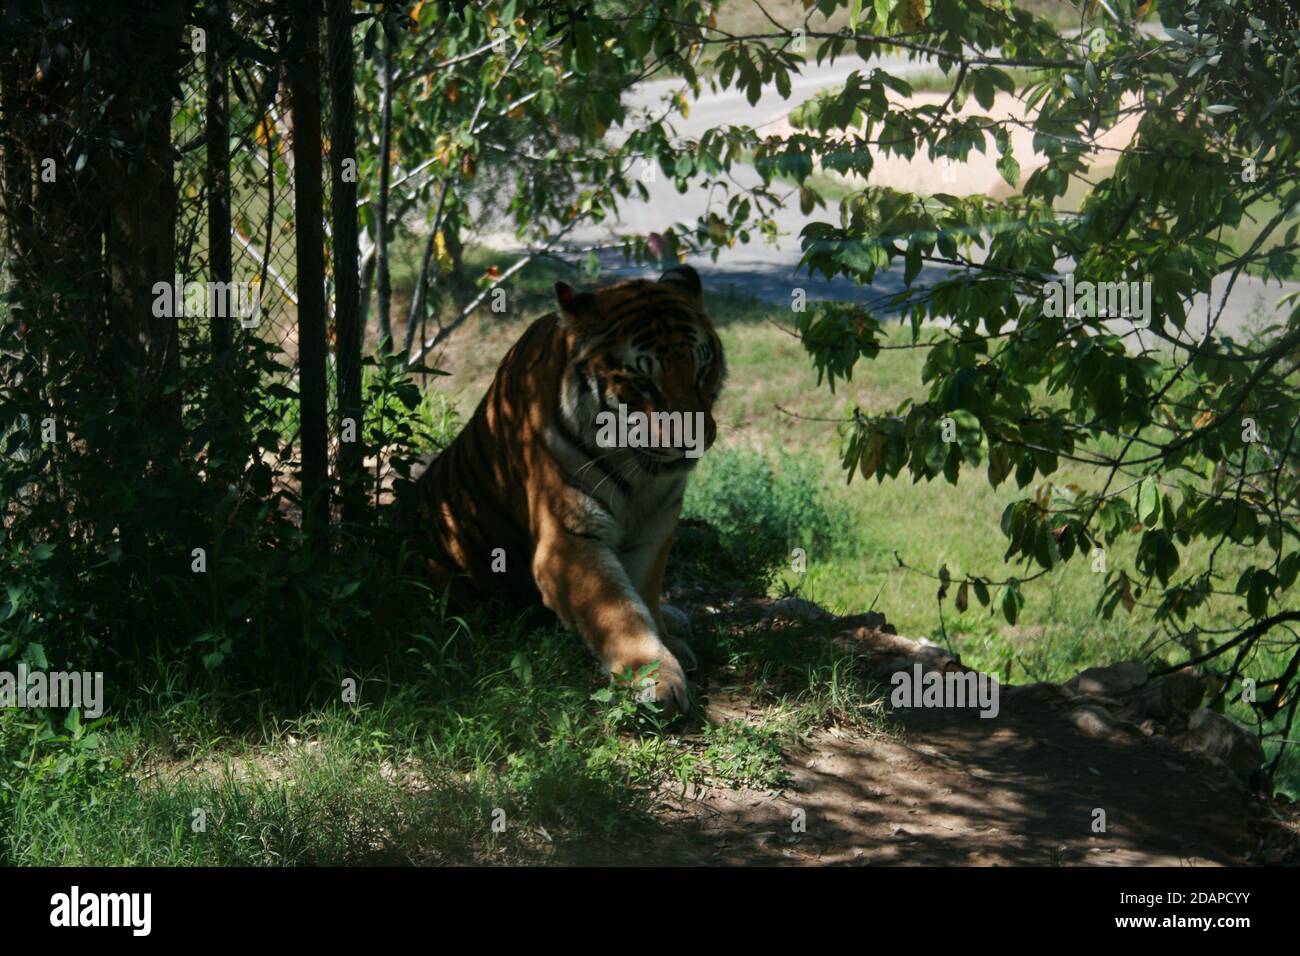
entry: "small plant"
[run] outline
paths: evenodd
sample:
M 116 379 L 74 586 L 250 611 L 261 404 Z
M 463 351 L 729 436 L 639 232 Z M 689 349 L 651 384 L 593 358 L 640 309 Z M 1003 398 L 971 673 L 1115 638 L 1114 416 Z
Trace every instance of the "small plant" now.
M 612 732 L 635 729 L 640 731 L 661 729 L 664 722 L 661 718 L 663 711 L 662 705 L 654 698 L 653 690 L 659 666 L 657 661 L 644 665 L 635 671 L 628 670 L 616 675 L 610 685 L 599 689 L 591 695 L 591 700 L 604 706 L 603 724 Z
M 733 787 L 747 787 L 767 789 L 778 789 L 789 785 L 789 773 L 785 770 L 781 734 L 771 726 L 753 726 L 737 719 L 709 727 L 705 734 L 706 746 L 701 760 L 713 777 Z

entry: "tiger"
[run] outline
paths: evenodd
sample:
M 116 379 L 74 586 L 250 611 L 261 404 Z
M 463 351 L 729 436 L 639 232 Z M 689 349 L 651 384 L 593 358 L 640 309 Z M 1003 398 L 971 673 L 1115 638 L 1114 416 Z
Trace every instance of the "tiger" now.
M 722 343 L 704 307 L 701 279 L 693 268 L 678 264 L 655 280 L 631 279 L 585 293 L 562 281 L 553 285 L 557 309 L 531 323 L 503 359 L 488 390 L 461 431 L 416 480 L 412 489 L 427 572 L 462 606 L 497 598 L 514 605 L 543 605 L 580 636 L 611 676 L 647 674 L 642 692 L 670 716 L 691 709 L 685 666 L 694 669 L 698 659 L 683 636 L 668 631 L 660 605 L 665 570 L 690 472 L 717 437 L 713 409 L 727 377 Z M 640 443 L 610 441 L 612 414 L 644 415 Z M 703 423 L 693 450 L 668 433 L 673 412 L 681 413 L 680 422 Z

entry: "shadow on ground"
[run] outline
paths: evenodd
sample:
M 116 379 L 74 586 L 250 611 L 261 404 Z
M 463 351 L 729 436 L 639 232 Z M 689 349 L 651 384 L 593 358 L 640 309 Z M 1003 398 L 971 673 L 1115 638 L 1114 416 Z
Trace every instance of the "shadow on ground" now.
M 1166 737 L 1086 736 L 1063 712 L 1054 684 L 1003 688 L 998 716 L 984 719 L 975 710 L 921 709 L 893 711 L 889 733 L 866 735 L 833 728 L 818 732 L 787 753 L 791 784 L 782 792 L 716 789 L 661 794 L 659 825 L 612 845 L 589 843 L 567 847 L 558 862 L 700 865 L 775 864 L 1041 866 L 1062 865 L 1182 866 L 1239 865 L 1296 859 L 1296 813 L 1284 823 L 1225 766 L 1184 750 Z M 757 719 L 760 708 L 743 698 L 716 695 L 708 702 L 711 721 Z

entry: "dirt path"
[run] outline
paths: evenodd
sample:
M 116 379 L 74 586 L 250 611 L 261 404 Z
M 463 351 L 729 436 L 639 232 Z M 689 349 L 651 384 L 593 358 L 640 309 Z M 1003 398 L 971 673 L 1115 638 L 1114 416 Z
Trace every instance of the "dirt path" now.
M 782 792 L 719 789 L 664 795 L 660 828 L 618 845 L 573 847 L 572 862 L 699 865 L 726 864 L 959 865 L 1234 865 L 1296 861 L 1300 818 L 1293 806 L 1283 820 L 1222 763 L 1191 751 L 1159 733 L 1148 736 L 1117 717 L 1101 725 L 1089 698 L 1059 684 L 1002 688 L 999 716 L 985 720 L 972 710 L 920 709 L 893 711 L 894 735 L 869 736 L 833 730 L 817 734 L 787 760 L 792 784 Z M 709 716 L 715 721 L 744 718 L 757 710 L 738 698 L 712 699 Z M 882 667 L 897 668 L 898 638 L 858 633 L 869 644 L 878 636 Z M 1105 813 L 1105 832 L 1093 832 L 1099 810 Z M 932 665 L 937 649 L 930 646 L 921 657 Z
M 805 761 L 792 767 L 794 784 L 785 794 L 766 800 L 736 791 L 708 795 L 703 803 L 718 814 L 706 813 L 694 826 L 715 862 L 780 862 L 951 865 L 1053 865 L 1057 864 L 1182 865 L 1243 863 L 1259 841 L 1250 826 L 1256 814 L 1242 785 L 1213 773 L 1198 773 L 1187 754 L 1148 742 L 1117 743 L 1086 738 L 1059 716 L 1030 701 L 1018 701 L 991 728 L 976 715 L 945 710 L 911 712 L 903 721 L 907 740 L 898 743 L 828 734 L 814 740 Z M 1094 807 L 1106 810 L 1107 833 L 1092 833 Z M 806 812 L 806 833 L 791 833 L 791 822 L 800 808 Z

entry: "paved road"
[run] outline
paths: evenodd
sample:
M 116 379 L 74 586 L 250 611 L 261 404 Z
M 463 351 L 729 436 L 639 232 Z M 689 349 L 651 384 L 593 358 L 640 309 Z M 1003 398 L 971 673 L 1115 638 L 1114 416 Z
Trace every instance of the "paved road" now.
M 846 278 L 812 277 L 797 267 L 802 253 L 798 237 L 803 227 L 812 221 L 834 221 L 835 203 L 806 217 L 793 201 L 775 213 L 779 239 L 775 247 L 758 241 L 721 251 L 717 262 L 706 256 L 689 258 L 712 289 L 732 289 L 770 303 L 789 304 L 793 288 L 803 288 L 809 300 L 840 299 L 878 305 L 903 287 L 901 260 L 866 288 Z M 749 124 L 759 131 L 785 116 L 792 107 L 821 91 L 841 85 L 852 71 L 879 66 L 904 77 L 935 69 L 929 61 L 911 61 L 900 54 L 866 61 L 852 55 L 819 66 L 809 61 L 801 75 L 792 78 L 792 94 L 787 101 L 770 86 L 754 106 L 737 90 L 707 92 L 691 103 L 688 117 L 674 117 L 672 124 L 679 138 L 694 140 L 708 130 L 727 124 Z M 583 228 L 570 237 L 575 247 L 610 241 L 619 234 L 659 232 L 673 222 L 692 222 L 713 204 L 725 206 L 726 198 L 694 187 L 681 194 L 659 170 L 657 180 L 647 183 L 648 201 L 628 201 L 616 222 Z M 1300 290 L 1300 283 L 1268 283 L 1245 276 L 1236 282 L 1219 326 L 1220 332 L 1239 335 L 1262 316 L 1272 314 L 1282 296 Z M 624 97 L 631 110 L 662 110 L 664 97 L 683 87 L 679 80 L 656 80 L 639 85 Z M 621 257 L 613 253 L 601 256 L 606 275 L 640 274 L 644 269 L 623 267 Z M 1190 331 L 1203 331 L 1207 305 L 1204 295 L 1192 304 Z M 733 172 L 737 188 L 749 188 L 761 181 L 754 169 L 745 167 Z M 947 274 L 947 269 L 927 267 L 913 285 L 921 289 Z M 1214 285 L 1213 300 L 1216 309 L 1228 282 L 1224 276 Z

